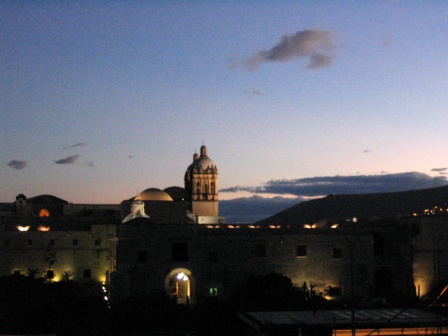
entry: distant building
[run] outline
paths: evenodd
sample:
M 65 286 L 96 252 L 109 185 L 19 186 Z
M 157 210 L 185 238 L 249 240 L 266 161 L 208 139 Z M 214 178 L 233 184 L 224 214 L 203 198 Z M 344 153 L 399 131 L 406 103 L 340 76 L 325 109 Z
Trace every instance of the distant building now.
M 115 269 L 116 235 L 116 229 L 120 216 L 120 207 L 116 205 L 73 204 L 51 195 L 44 195 L 28 198 L 21 194 L 17 196 L 15 202 L 10 204 L 1 203 L 0 222 L 0 275 L 25 275 L 45 278 L 50 281 L 70 280 L 91 280 L 105 282 L 110 281 L 110 273 Z
M 0 275 L 22 274 L 47 278 L 50 282 L 64 279 L 101 281 L 110 284 L 113 299 L 164 292 L 178 299 L 179 303 L 192 303 L 205 296 L 225 297 L 252 276 L 276 272 L 287 276 L 299 287 L 305 286 L 314 293 L 330 299 L 347 298 L 353 294 L 358 297 L 380 296 L 392 293 L 423 296 L 428 293 L 433 283 L 441 282 L 448 278 L 448 253 L 447 248 L 448 218 L 441 216 L 419 216 L 407 218 L 345 219 L 326 219 L 317 223 L 261 224 L 239 224 L 227 223 L 224 217 L 219 215 L 218 168 L 208 156 L 206 146 L 201 146 L 200 155 L 195 154 L 184 175 L 184 187 L 170 187 L 165 189 L 149 188 L 117 205 L 74 204 L 50 195 L 28 198 L 19 194 L 14 202 L 0 204 Z

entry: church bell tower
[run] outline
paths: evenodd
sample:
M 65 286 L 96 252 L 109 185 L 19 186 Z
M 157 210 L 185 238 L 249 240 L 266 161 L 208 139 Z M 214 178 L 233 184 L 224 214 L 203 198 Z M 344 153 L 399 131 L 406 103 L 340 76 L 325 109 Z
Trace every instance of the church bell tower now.
M 207 149 L 205 145 L 202 145 L 200 151 L 200 156 L 196 152 L 193 157 L 193 162 L 187 169 L 185 176 L 185 188 L 188 195 L 192 213 L 198 216 L 219 216 L 218 187 L 218 170 L 215 164 L 207 155 Z

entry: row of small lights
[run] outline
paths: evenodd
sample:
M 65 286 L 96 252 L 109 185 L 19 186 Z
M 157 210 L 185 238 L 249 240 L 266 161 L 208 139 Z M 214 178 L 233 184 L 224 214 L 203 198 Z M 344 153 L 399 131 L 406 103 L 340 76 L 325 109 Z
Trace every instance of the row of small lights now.
M 102 290 L 104 295 L 103 299 L 104 297 L 104 301 L 106 301 L 108 306 L 109 309 L 110 307 L 110 303 L 109 298 L 107 294 L 107 290 L 105 286 L 105 282 L 102 282 Z
M 37 231 L 40 231 L 45 232 L 50 231 L 50 226 L 39 226 L 37 229 Z M 22 232 L 24 232 L 29 231 L 30 227 L 31 226 L 17 226 L 17 229 Z
M 207 225 L 206 227 L 209 229 L 220 229 L 221 227 L 231 229 L 238 229 L 242 227 L 241 225 L 229 225 L 225 226 L 217 225 Z M 305 224 L 304 223 L 303 228 L 308 229 L 313 229 L 318 228 L 318 224 Z M 243 225 L 243 227 L 247 227 L 250 229 L 259 229 L 262 227 L 259 225 Z M 283 225 L 269 225 L 268 228 L 273 229 L 281 229 Z M 330 227 L 334 229 L 339 227 L 339 224 L 334 224 L 330 226 Z

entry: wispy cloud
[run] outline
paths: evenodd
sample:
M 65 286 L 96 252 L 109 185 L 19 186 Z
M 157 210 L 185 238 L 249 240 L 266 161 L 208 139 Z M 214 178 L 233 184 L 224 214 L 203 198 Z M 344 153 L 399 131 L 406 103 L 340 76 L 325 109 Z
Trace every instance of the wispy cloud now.
M 67 146 L 62 149 L 69 149 L 77 147 L 82 147 L 87 145 L 86 143 L 80 142 L 69 146 Z
M 271 180 L 261 186 L 256 186 L 244 187 L 238 186 L 219 190 L 222 192 L 239 192 L 244 191 L 259 194 L 267 193 L 272 194 L 287 194 L 301 196 L 322 196 L 330 194 L 376 193 L 381 192 L 390 192 L 429 188 L 448 185 L 448 179 L 444 176 L 432 177 L 423 173 L 413 172 L 378 175 L 335 176 L 318 177 L 288 180 Z
M 448 168 L 434 168 L 432 169 L 431 170 L 431 171 L 438 172 L 442 172 L 447 170 Z
M 69 156 L 65 158 L 53 161 L 57 164 L 73 164 L 77 161 L 80 156 L 81 155 L 76 154 L 76 155 Z
M 20 170 L 28 166 L 26 161 L 16 160 L 12 160 L 7 164 L 8 166 L 13 168 L 17 170 Z
M 251 88 L 246 92 L 250 95 L 253 96 L 260 96 L 262 95 L 261 92 L 257 89 L 253 87 Z
M 248 69 L 253 70 L 259 67 L 262 62 L 286 62 L 295 59 L 305 59 L 309 61 L 305 67 L 307 69 L 317 69 L 330 66 L 334 58 L 333 52 L 336 48 L 334 32 L 323 30 L 312 29 L 314 30 L 303 30 L 291 35 L 286 35 L 282 36 L 279 43 L 270 49 L 257 52 L 250 57 L 240 62 Z

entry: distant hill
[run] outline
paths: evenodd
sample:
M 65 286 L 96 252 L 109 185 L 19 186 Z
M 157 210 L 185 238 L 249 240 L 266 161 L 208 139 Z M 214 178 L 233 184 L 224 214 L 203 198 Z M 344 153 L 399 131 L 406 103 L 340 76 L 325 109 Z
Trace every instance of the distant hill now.
M 258 196 L 252 196 L 252 197 L 232 199 L 230 200 L 221 200 L 219 205 L 220 207 L 220 214 L 226 217 L 226 223 L 253 223 L 291 207 L 297 204 L 302 199 L 298 198 L 293 199 L 280 197 L 270 198 L 265 198 Z
M 261 224 L 297 224 L 314 223 L 323 219 L 350 219 L 354 217 L 361 218 L 370 218 L 374 217 L 389 218 L 403 216 L 409 216 L 414 213 L 423 214 L 425 209 L 431 209 L 435 206 L 448 208 L 448 186 L 434 188 L 408 191 L 386 193 L 364 194 L 352 194 L 330 195 L 323 198 L 302 202 L 294 206 L 258 222 Z

